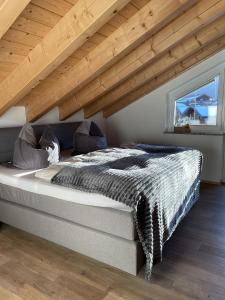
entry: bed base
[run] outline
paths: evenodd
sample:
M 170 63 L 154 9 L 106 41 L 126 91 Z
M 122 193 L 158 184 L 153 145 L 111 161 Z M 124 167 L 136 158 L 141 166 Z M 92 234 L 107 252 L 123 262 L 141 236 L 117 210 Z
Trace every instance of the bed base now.
M 144 256 L 140 242 L 125 239 L 74 223 L 54 216 L 1 199 L 0 200 L 0 221 L 7 224 L 43 238 L 90 257 L 134 275 L 136 275 L 144 263 Z

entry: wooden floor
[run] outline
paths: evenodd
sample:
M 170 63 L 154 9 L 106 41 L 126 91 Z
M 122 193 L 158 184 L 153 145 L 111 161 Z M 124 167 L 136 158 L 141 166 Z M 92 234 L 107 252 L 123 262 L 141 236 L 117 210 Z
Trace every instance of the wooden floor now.
M 4 225 L 0 228 L 0 299 L 20 300 L 24 299 L 31 300 L 54 299 L 71 300 L 87 300 L 91 299 L 104 300 L 164 299 L 168 300 L 197 299 L 225 299 L 225 186 L 218 186 L 206 185 L 202 188 L 201 199 L 193 208 L 189 214 L 180 225 L 171 239 L 165 247 L 163 262 L 155 267 L 152 282 L 144 281 L 142 273 L 135 277 L 115 269 L 31 235 Z

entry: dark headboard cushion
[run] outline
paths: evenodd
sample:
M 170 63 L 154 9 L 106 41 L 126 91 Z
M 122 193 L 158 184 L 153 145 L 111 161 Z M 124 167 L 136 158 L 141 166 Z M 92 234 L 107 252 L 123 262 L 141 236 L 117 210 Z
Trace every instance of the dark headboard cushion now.
M 0 163 L 5 162 L 12 161 L 12 158 L 14 149 L 14 145 L 17 138 L 22 127 L 23 126 L 19 127 L 1 128 L 0 129 Z M 50 128 L 51 127 L 58 138 L 60 143 L 61 150 L 70 149 L 73 147 L 73 136 L 74 132 L 76 129 L 80 124 L 80 122 L 73 122 L 71 123 L 65 123 L 49 124 Z M 38 140 L 39 139 L 46 125 L 33 125 L 31 126 L 35 129 L 34 130 Z

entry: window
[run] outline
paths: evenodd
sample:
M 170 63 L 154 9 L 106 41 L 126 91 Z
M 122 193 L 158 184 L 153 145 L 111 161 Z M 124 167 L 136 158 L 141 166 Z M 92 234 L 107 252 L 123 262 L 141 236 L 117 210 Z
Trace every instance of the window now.
M 217 113 L 218 97 L 219 79 L 218 75 L 215 79 L 206 84 L 199 88 L 181 97 L 175 101 L 175 111 L 174 126 L 181 126 L 186 124 L 198 126 L 199 125 L 217 125 Z
M 218 72 L 217 68 L 217 72 L 209 71 L 213 74 L 208 74 L 208 81 L 205 74 L 201 75 L 188 83 L 169 93 L 168 104 L 167 129 L 169 131 L 174 131 L 174 127 L 189 124 L 193 132 L 222 131 L 222 104 L 223 88 L 224 76 L 223 71 Z

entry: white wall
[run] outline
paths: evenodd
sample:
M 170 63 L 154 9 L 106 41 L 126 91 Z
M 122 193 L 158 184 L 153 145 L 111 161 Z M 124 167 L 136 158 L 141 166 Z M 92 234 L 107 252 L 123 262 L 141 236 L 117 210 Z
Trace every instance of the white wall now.
M 149 94 L 140 99 L 107 119 L 107 132 L 110 143 L 114 145 L 129 141 L 149 143 L 171 144 L 191 146 L 202 151 L 204 156 L 203 179 L 205 180 L 219 182 L 223 176 L 223 136 L 207 135 L 192 135 L 170 134 L 165 134 L 166 117 L 167 107 L 167 100 L 168 92 L 178 87 L 197 76 L 218 65 L 225 61 L 225 50 L 224 50 L 188 71 Z
M 5 127 L 11 127 L 24 125 L 26 122 L 26 118 L 25 109 L 26 108 L 22 107 L 17 106 L 19 107 L 13 107 L 7 111 L 4 115 L 0 117 L 0 128 Z M 36 120 L 35 124 L 44 124 L 59 123 L 59 117 L 58 108 L 56 107 L 42 117 L 37 121 Z M 100 112 L 99 114 L 97 114 L 92 118 L 90 118 L 90 120 L 94 120 L 100 127 L 105 133 L 105 121 L 102 116 Z M 63 122 L 71 122 L 80 121 L 84 120 L 84 116 L 82 111 L 80 111 L 69 118 L 65 121 Z

